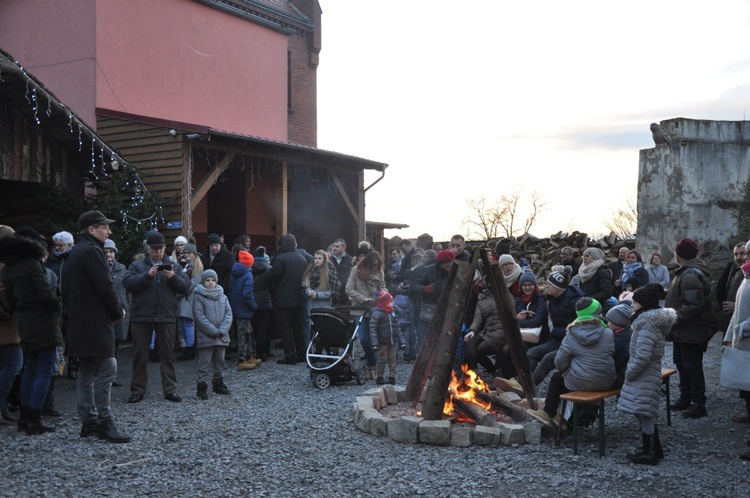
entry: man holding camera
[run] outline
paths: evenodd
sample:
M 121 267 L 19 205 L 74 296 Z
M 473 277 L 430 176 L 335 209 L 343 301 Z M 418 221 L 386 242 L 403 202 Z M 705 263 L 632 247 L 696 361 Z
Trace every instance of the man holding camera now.
M 178 300 L 178 296 L 187 294 L 192 283 L 180 272 L 175 272 L 172 261 L 165 256 L 166 239 L 160 232 L 152 232 L 147 236 L 146 243 L 147 254 L 145 258 L 133 262 L 126 272 L 122 282 L 126 290 L 132 294 L 131 313 L 130 319 L 134 353 L 131 387 L 131 395 L 127 403 L 138 403 L 144 399 L 148 378 L 147 368 L 148 354 L 152 333 L 155 332 L 160 358 L 162 383 L 165 399 L 177 403 L 182 400 L 177 391 L 174 349 Z

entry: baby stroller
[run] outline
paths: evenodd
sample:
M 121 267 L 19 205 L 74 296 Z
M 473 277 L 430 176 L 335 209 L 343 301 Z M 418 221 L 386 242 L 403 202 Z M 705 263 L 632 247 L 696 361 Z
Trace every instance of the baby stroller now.
M 348 382 L 355 379 L 357 385 L 361 385 L 365 378 L 365 365 L 357 366 L 352 356 L 352 351 L 362 317 L 358 317 L 354 320 L 347 319 L 339 310 L 352 309 L 351 307 L 334 308 L 316 308 L 311 310 L 310 314 L 313 336 L 306 352 L 306 358 L 313 384 L 317 389 L 326 389 L 331 383 Z

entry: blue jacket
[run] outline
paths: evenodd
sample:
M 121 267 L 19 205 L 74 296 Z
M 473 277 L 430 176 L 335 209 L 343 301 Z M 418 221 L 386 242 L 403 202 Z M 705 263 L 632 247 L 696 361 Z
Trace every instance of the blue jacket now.
M 234 317 L 240 319 L 252 319 L 257 306 L 254 296 L 254 284 L 253 275 L 251 269 L 239 262 L 235 262 L 231 270 L 228 297 Z
M 564 293 L 557 297 L 548 300 L 548 309 L 552 324 L 552 328 L 550 332 L 552 340 L 562 341 L 566 332 L 567 326 L 577 318 L 575 307 L 577 301 L 584 297 L 580 289 L 573 286 L 569 286 Z

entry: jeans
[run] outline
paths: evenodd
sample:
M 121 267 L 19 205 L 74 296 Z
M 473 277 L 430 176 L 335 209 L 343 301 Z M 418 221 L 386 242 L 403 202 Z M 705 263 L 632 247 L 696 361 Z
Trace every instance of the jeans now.
M 81 358 L 76 386 L 77 402 L 77 411 L 82 422 L 86 423 L 107 421 L 112 418 L 111 397 L 111 388 L 117 372 L 117 363 L 114 357 L 99 357 L 95 358 Z
M 21 399 L 22 407 L 33 409 L 42 409 L 49 387 L 51 378 L 54 372 L 54 366 L 57 354 L 55 346 L 48 348 L 32 352 L 28 351 L 24 352 L 24 364 L 25 368 L 21 383 Z
M 704 406 L 706 402 L 705 387 L 705 381 L 703 369 L 703 359 L 704 349 L 703 345 L 698 344 L 682 343 L 675 342 L 673 350 L 674 361 L 679 374 L 680 399 L 686 400 L 690 400 L 692 404 Z
M 357 318 L 358 328 L 358 336 L 366 357 L 366 365 L 369 367 L 376 367 L 378 362 L 377 357 L 372 347 L 369 330 L 369 317 L 362 316 Z
M 195 341 L 195 331 L 194 322 L 192 319 L 184 317 L 178 317 L 177 320 L 178 333 L 180 345 L 184 348 L 185 347 L 189 348 L 193 346 Z
M 414 326 L 410 323 L 411 324 L 400 324 L 401 329 L 405 339 L 406 345 L 404 352 L 404 356 L 411 356 L 414 358 L 416 358 L 418 351 L 416 334 Z
M 6 399 L 12 387 L 16 377 L 23 367 L 23 354 L 19 344 L 9 344 L 0 346 L 0 411 L 8 410 Z
M 543 382 L 546 377 L 554 368 L 554 361 L 557 351 L 561 345 L 561 341 L 551 340 L 543 344 L 531 348 L 527 351 L 527 355 L 534 382 L 537 385 Z

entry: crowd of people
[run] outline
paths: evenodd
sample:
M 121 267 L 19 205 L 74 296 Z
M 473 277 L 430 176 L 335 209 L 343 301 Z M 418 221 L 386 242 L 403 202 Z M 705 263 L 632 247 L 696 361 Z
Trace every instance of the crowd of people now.
M 283 355 L 275 362 L 284 366 L 303 362 L 316 329 L 311 319 L 312 309 L 340 307 L 356 321 L 365 364 L 365 381 L 395 384 L 398 358 L 408 362 L 417 358 L 454 261 L 472 262 L 472 253 L 462 235 L 452 236 L 447 249 L 436 243 L 430 250 L 416 247 L 406 238 L 386 250 L 387 260 L 367 242 L 358 243 L 352 257 L 343 238 L 310 254 L 298 247 L 294 234 L 284 234 L 272 260 L 264 246 L 253 247 L 250 235 L 240 235 L 229 249 L 220 234 L 210 233 L 206 250 L 201 255 L 193 239 L 178 235 L 169 254 L 165 237 L 158 230 L 146 233 L 142 251 L 126 265 L 118 261 L 118 249 L 110 237 L 113 221 L 97 210 L 80 215 L 77 238 L 65 231 L 52 235 L 52 248 L 34 228 L 0 226 L 0 424 L 13 425 L 30 436 L 55 430 L 42 416 L 60 414 L 54 407 L 54 383 L 64 371 L 76 382 L 77 411 L 81 421 L 81 437 L 94 436 L 110 442 L 127 442 L 131 438 L 115 425 L 111 408 L 111 386 L 118 386 L 116 357 L 121 341 L 132 340 L 133 358 L 129 403 L 139 403 L 147 396 L 148 361 L 159 361 L 164 400 L 181 402 L 175 362 L 196 360 L 196 398 L 209 400 L 209 384 L 214 394 L 230 395 L 223 374 L 234 353 L 237 371 L 251 371 L 273 358 L 271 340 L 280 338 Z M 702 360 L 709 339 L 720 329 L 726 346 L 749 349 L 741 340 L 750 314 L 750 292 L 744 292 L 750 267 L 746 261 L 750 243 L 735 245 L 734 257 L 714 287 L 720 307 L 717 320 L 711 304 L 711 275 L 694 240 L 686 237 L 675 245 L 674 256 L 678 266 L 671 278 L 660 254 L 651 254 L 648 267 L 637 250 L 622 247 L 617 261 L 607 264 L 603 252 L 592 246 L 582 251 L 580 263 L 573 248 L 561 248 L 559 263 L 541 283 L 521 254 L 502 241 L 489 246 L 515 304 L 515 312 L 535 385 L 549 379 L 544 406 L 528 413 L 545 425 L 566 424 L 558 410 L 560 397 L 566 391 L 622 389 L 617 408 L 636 417 L 642 434 L 643 448 L 627 457 L 634 463 L 655 464 L 664 457 L 657 425 L 661 385 L 661 365 L 665 341 L 673 342 L 675 364 L 679 373 L 679 398 L 671 405 L 688 419 L 708 416 Z M 478 260 L 465 314 L 458 360 L 475 371 L 480 365 L 505 388 L 522 394 L 496 305 L 486 284 L 482 264 Z M 750 391 L 739 391 L 747 412 L 731 417 L 737 423 L 750 424 Z

